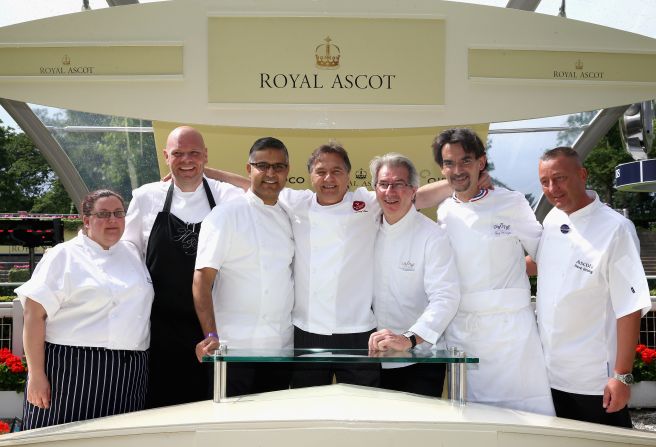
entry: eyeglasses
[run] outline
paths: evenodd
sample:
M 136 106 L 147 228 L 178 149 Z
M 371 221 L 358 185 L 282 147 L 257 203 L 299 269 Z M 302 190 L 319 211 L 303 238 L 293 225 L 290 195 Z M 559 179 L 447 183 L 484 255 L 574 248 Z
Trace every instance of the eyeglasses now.
M 282 172 L 288 168 L 288 164 L 284 163 L 276 163 L 272 164 L 265 162 L 249 162 L 249 165 L 253 166 L 258 170 L 263 172 L 267 172 L 271 167 L 274 171 L 274 172 L 278 173 Z
M 116 218 L 123 218 L 126 216 L 126 212 L 123 210 L 112 211 L 101 211 L 94 213 L 89 213 L 89 215 L 93 215 L 97 217 L 97 218 L 106 219 L 113 215 Z
M 412 186 L 407 183 L 403 181 L 398 181 L 391 183 L 383 181 L 381 181 L 376 183 L 376 187 L 382 191 L 386 191 L 389 187 L 393 190 L 397 190 Z

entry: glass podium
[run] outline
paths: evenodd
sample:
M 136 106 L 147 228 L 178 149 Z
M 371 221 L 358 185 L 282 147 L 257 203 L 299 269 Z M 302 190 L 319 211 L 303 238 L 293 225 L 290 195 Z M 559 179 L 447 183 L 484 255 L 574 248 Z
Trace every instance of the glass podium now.
M 369 351 L 365 349 L 247 349 L 229 348 L 222 344 L 213 354 L 203 357 L 203 362 L 214 363 L 213 400 L 218 403 L 226 400 L 227 362 L 254 362 L 259 363 L 282 362 L 296 363 L 301 362 L 326 363 L 380 363 L 384 362 L 401 363 L 441 363 L 446 365 L 446 375 L 448 386 L 448 397 L 451 402 L 462 404 L 466 403 L 466 365 L 478 363 L 480 359 L 473 357 L 469 357 L 463 352 L 455 348 L 447 350 Z

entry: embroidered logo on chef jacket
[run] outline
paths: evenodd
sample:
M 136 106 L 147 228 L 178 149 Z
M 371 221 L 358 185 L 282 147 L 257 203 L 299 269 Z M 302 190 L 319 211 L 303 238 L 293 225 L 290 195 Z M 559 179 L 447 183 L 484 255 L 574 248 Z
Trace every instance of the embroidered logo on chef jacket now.
M 577 260 L 574 265 L 574 267 L 587 273 L 592 274 L 593 274 L 594 270 L 594 268 L 592 264 L 579 260 Z
M 369 211 L 365 209 L 366 205 L 366 203 L 362 201 L 353 201 L 352 206 L 353 210 L 356 212 L 367 212 Z
M 415 263 L 414 263 L 410 261 L 402 261 L 399 266 L 400 269 L 404 271 L 415 271 Z
M 497 224 L 493 224 L 493 228 L 494 234 L 495 236 L 508 235 L 512 234 L 511 228 L 510 224 L 505 224 L 501 222 Z

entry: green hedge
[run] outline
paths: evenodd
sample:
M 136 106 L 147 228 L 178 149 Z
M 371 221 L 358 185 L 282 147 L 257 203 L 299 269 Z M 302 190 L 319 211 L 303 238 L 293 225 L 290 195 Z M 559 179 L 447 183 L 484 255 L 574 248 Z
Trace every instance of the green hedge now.
M 13 268 L 8 271 L 8 278 L 9 282 L 27 282 L 30 278 L 30 274 L 29 269 L 23 269 Z
M 10 295 L 6 296 L 0 296 L 0 302 L 12 302 L 16 297 L 16 295 Z
M 83 224 L 81 219 L 62 219 L 63 226 L 65 231 L 75 232 L 76 233 L 81 229 Z

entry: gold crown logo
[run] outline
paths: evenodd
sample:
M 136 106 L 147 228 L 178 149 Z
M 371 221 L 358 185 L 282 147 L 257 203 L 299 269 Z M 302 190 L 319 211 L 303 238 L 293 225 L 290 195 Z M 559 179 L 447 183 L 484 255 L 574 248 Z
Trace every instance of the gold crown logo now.
M 578 59 L 575 64 L 575 68 L 578 70 L 582 70 L 583 68 L 583 64 L 581 60 L 579 59 Z
M 355 175 L 357 179 L 366 179 L 367 175 L 366 171 L 364 169 L 360 168 L 357 172 L 356 170 L 356 175 Z
M 325 43 L 318 45 L 315 49 L 316 66 L 320 68 L 329 69 L 333 69 L 339 67 L 340 59 L 340 48 L 336 45 L 329 43 L 333 40 L 328 36 L 324 39 Z
M 62 64 L 65 65 L 70 65 L 71 61 L 68 55 L 64 55 L 62 59 Z

